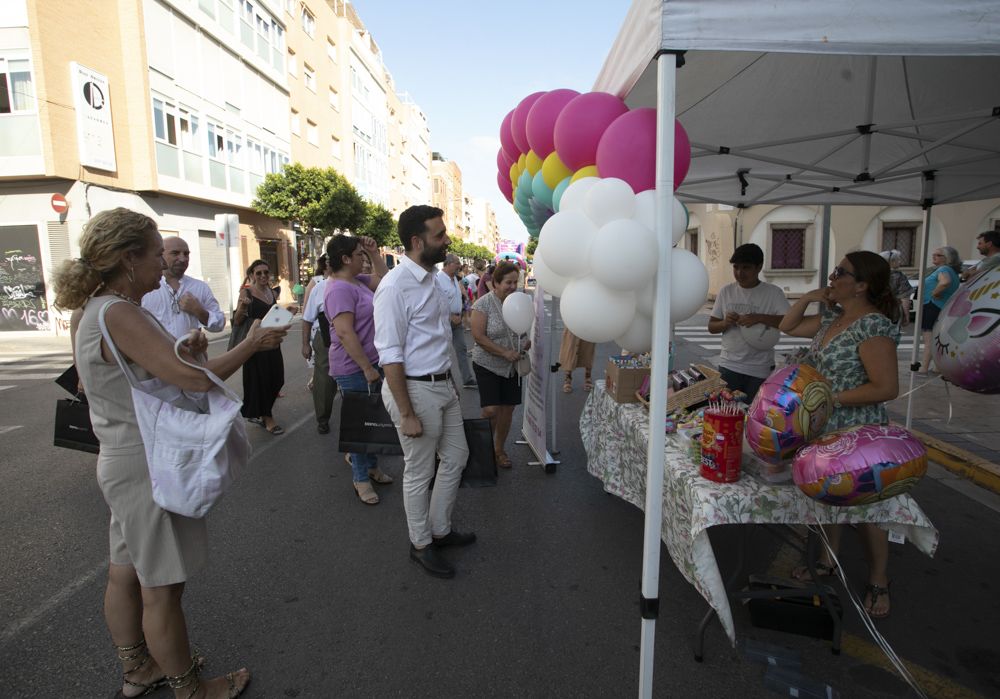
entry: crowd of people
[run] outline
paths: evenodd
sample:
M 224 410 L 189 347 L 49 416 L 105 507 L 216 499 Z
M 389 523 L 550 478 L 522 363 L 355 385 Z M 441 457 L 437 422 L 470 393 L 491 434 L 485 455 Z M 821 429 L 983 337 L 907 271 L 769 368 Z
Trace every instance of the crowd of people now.
M 199 330 L 222 331 L 226 318 L 206 283 L 186 275 L 191 253 L 183 238 L 161 238 L 154 220 L 123 208 L 93 215 L 80 241 L 80 255 L 55 272 L 56 305 L 74 311 L 71 323 L 75 361 L 101 447 L 97 467 L 98 481 L 110 510 L 110 564 L 103 613 L 122 666 L 123 680 L 119 696 L 132 697 L 169 685 L 178 697 L 236 697 L 251 679 L 246 667 L 213 679 L 200 680 L 201 659 L 191 653 L 181 601 L 186 580 L 203 566 L 207 547 L 205 521 L 165 511 L 155 503 L 129 382 L 111 354 L 118 350 L 140 379 L 154 378 L 187 391 L 208 391 L 214 384 L 189 363 L 200 364 L 223 380 L 242 368 L 244 418 L 276 436 L 284 432 L 272 411 L 285 382 L 281 345 L 291 326 L 263 328 L 260 321 L 279 300 L 269 263 L 256 259 L 248 268 L 231 321 L 243 330 L 224 354 L 208 359 L 206 336 Z M 505 324 L 503 302 L 523 282 L 523 271 L 513 262 L 467 267 L 448 251 L 450 240 L 440 208 L 414 205 L 399 215 L 398 231 L 405 253 L 390 271 L 372 238 L 335 235 L 307 285 L 296 289 L 294 310 L 302 303 L 302 356 L 313 365 L 311 384 L 317 431 L 327 435 L 336 391 L 379 394 L 397 431 L 403 454 L 402 495 L 410 543 L 409 557 L 431 576 L 454 577 L 445 549 L 474 543 L 477 535 L 453 528 L 452 513 L 468 454 L 458 387 L 478 391 L 482 415 L 491 421 L 497 465 L 506 469 L 513 465 L 505 447 L 522 388 L 518 365 L 531 343 Z M 739 245 L 730 260 L 735 281 L 719 290 L 707 328 L 723 335 L 720 369 L 727 383 L 752 397 L 775 366 L 774 349 L 748 343 L 740 329 L 759 325 L 811 340 L 810 359 L 831 382 L 835 407 L 826 430 L 887 421 L 885 403 L 898 395 L 896 346 L 909 311 L 910 283 L 901 276 L 899 251 L 847 253 L 829 276 L 829 284 L 788 303 L 782 290 L 760 279 L 764 254 L 757 245 Z M 921 308 L 925 343 L 938 313 L 962 282 L 960 261 L 953 247 L 935 249 Z M 888 547 L 885 530 L 862 525 L 860 531 L 870 569 L 864 605 L 874 618 L 889 615 Z M 358 500 L 367 506 L 380 503 L 374 486 L 394 482 L 372 454 L 350 453 L 344 456 Z M 572 371 L 584 368 L 584 391 L 591 390 L 594 345 L 565 332 L 560 353 L 566 394 L 572 391 Z M 1000 264 L 1000 232 L 979 235 L 980 272 Z M 836 563 L 828 554 L 818 563 L 821 574 L 834 574 Z M 840 528 L 829 529 L 834 553 L 841 542 Z M 820 303 L 820 314 L 806 315 L 812 303 Z

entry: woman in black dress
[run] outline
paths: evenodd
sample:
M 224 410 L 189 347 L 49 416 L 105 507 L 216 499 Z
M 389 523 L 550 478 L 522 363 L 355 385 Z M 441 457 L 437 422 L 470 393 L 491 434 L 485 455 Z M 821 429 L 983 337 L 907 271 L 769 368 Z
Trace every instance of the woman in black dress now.
M 243 365 L 243 405 L 241 411 L 244 417 L 261 425 L 273 435 L 283 434 L 284 430 L 272 417 L 273 405 L 284 383 L 284 372 L 283 359 L 280 348 L 257 352 Z M 247 270 L 248 285 L 241 290 L 233 322 L 240 325 L 247 318 L 262 319 L 276 302 L 270 283 L 270 270 L 266 261 L 256 259 Z

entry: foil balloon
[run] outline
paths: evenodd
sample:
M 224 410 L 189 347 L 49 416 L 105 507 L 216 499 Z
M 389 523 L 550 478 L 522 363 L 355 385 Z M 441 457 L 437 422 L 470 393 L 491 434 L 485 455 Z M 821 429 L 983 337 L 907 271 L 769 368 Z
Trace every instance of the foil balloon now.
M 970 391 L 989 394 L 1000 393 L 1000 266 L 977 275 L 965 284 L 951 297 L 942 310 L 933 330 L 932 346 L 935 364 L 945 378 L 955 385 Z
M 847 506 L 871 504 L 900 494 L 908 490 L 927 472 L 927 452 L 920 440 L 901 427 L 893 425 L 864 425 L 825 435 L 796 454 L 792 470 L 793 480 L 803 493 L 816 500 L 830 505 Z
M 833 408 L 832 392 L 827 381 L 815 368 L 805 364 L 797 364 L 780 369 L 767 378 L 759 390 L 749 409 L 745 427 L 747 441 L 754 453 L 767 462 L 777 464 L 790 459 L 798 449 L 822 434 Z

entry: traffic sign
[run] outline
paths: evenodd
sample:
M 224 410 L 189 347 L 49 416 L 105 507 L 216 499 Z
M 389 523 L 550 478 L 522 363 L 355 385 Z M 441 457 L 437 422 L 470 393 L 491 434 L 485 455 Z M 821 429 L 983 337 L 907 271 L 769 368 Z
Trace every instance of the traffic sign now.
M 51 207 L 56 213 L 61 215 L 67 213 L 70 205 L 64 195 L 57 193 L 52 195 L 50 202 Z

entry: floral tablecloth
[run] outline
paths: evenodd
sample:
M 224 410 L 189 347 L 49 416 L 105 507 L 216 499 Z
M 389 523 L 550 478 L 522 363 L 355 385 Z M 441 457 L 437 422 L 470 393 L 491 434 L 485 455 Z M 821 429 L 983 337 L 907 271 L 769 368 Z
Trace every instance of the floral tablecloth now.
M 697 467 L 689 462 L 675 435 L 668 435 L 666 445 L 661 536 L 675 565 L 715 610 L 730 640 L 735 644 L 735 631 L 728 598 L 707 532 L 708 527 L 727 524 L 818 524 L 871 522 L 904 535 L 922 552 L 933 557 L 938 543 L 938 532 L 914 500 L 906 494 L 872 505 L 855 507 L 830 507 L 808 498 L 793 485 L 770 485 L 744 473 L 736 483 L 722 484 L 702 478 Z M 604 389 L 604 381 L 597 381 L 585 405 L 580 420 L 581 436 L 588 459 L 588 471 L 603 482 L 605 490 L 642 509 L 645 502 L 648 414 L 640 404 L 618 404 Z

